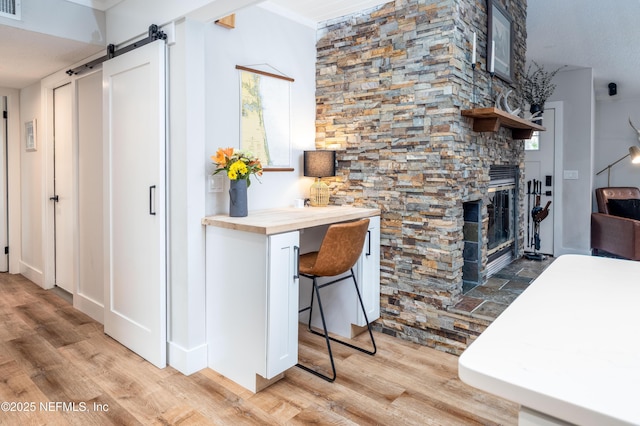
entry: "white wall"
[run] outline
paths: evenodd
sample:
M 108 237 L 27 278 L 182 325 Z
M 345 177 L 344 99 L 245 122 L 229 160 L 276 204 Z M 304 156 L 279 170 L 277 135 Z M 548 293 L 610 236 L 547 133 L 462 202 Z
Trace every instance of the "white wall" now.
M 293 205 L 293 199 L 308 196 L 308 189 L 313 179 L 302 177 L 302 151 L 315 148 L 315 30 L 304 25 L 287 19 L 259 7 L 251 7 L 236 13 L 236 28 L 231 30 L 215 25 L 207 25 L 205 53 L 207 82 L 206 88 L 207 100 L 207 137 L 206 146 L 207 156 L 205 164 L 210 172 L 213 168 L 209 159 L 220 147 L 239 147 L 239 77 L 236 65 L 250 66 L 266 70 L 265 63 L 295 80 L 291 85 L 291 139 L 293 172 L 265 172 L 258 183 L 254 178 L 248 192 L 249 210 Z M 228 213 L 228 195 L 226 191 L 216 194 L 207 194 L 206 214 Z
M 203 23 L 186 19 L 175 23 L 175 44 L 170 46 L 169 55 L 169 115 L 170 119 L 169 152 L 169 243 L 169 328 L 168 332 L 169 346 L 168 362 L 172 366 L 185 374 L 189 374 L 202 368 L 206 363 L 207 352 L 204 320 L 205 304 L 205 283 L 204 231 L 199 222 L 204 214 L 205 171 L 202 162 L 205 151 L 205 99 L 203 87 L 205 83 Z
M 596 101 L 596 131 L 594 151 L 594 172 L 597 173 L 627 154 L 630 146 L 639 146 L 638 135 L 629 124 L 630 117 L 636 127 L 640 130 L 640 99 L 621 99 L 619 95 Z M 629 186 L 640 187 L 640 166 L 631 164 L 630 159 L 627 158 L 612 167 L 610 186 Z M 595 177 L 594 188 L 607 187 L 607 171 Z M 597 211 L 594 195 L 593 200 L 593 209 Z
M 43 286 L 44 261 L 43 256 L 44 241 L 43 230 L 44 225 L 43 204 L 45 196 L 44 187 L 44 152 L 41 134 L 42 130 L 41 101 L 41 84 L 37 83 L 21 90 L 20 95 L 20 166 L 20 192 L 21 226 L 19 230 L 21 237 L 20 272 L 38 285 Z M 36 118 L 37 126 L 36 131 L 37 137 L 36 146 L 38 150 L 27 152 L 24 147 L 24 123 Z
M 562 171 L 556 171 L 559 179 L 563 179 L 562 221 L 562 233 L 560 253 L 590 253 L 590 223 L 593 171 L 593 152 L 595 104 L 593 86 L 593 74 L 592 69 L 581 69 L 577 70 L 560 72 L 554 78 L 557 88 L 549 101 L 564 101 L 564 135 L 563 170 L 569 170 L 578 171 L 579 178 L 575 180 L 567 180 L 563 178 Z
M 152 0 L 127 0 L 107 10 L 106 14 L 108 43 L 117 44 L 133 39 L 144 33 L 151 24 L 162 25 L 187 17 L 202 22 L 210 22 L 225 16 L 249 5 L 258 3 L 265 0 Z

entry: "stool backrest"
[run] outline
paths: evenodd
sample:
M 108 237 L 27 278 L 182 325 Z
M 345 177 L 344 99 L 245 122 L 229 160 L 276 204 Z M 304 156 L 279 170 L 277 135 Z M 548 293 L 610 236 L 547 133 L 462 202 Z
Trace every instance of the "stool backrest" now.
M 313 269 L 315 276 L 332 276 L 341 274 L 349 270 L 356 263 L 362 252 L 369 224 L 369 219 L 362 219 L 357 221 L 330 225 L 324 237 L 317 256 Z

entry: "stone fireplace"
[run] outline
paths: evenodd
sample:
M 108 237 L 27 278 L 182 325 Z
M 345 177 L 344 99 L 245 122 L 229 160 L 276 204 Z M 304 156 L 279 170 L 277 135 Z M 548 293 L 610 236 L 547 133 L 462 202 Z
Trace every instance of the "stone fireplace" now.
M 486 0 L 397 0 L 361 13 L 322 23 L 318 30 L 316 78 L 316 148 L 337 150 L 338 174 L 331 185 L 331 203 L 381 208 L 381 318 L 375 325 L 382 332 L 449 352 L 459 354 L 488 324 L 486 320 L 461 316 L 452 310 L 463 294 L 463 276 L 468 266 L 463 253 L 475 250 L 475 274 L 479 283 L 487 279 L 490 258 L 504 256 L 503 234 L 513 243 L 513 256 L 521 255 L 524 193 L 521 185 L 524 156 L 523 141 L 514 140 L 511 131 L 473 132 L 471 119 L 461 116 L 461 109 L 493 105 L 492 95 L 511 89 L 510 85 L 486 72 L 487 21 Z M 526 0 L 504 0 L 501 5 L 513 18 L 514 38 L 513 61 L 516 77 L 523 73 L 526 45 Z M 515 183 L 491 189 L 491 171 L 505 166 L 513 168 Z M 473 32 L 478 40 L 478 65 L 473 71 L 470 65 Z M 504 230 L 505 217 L 510 217 L 512 211 L 515 215 L 513 230 Z M 467 214 L 476 214 L 476 226 L 467 225 Z M 464 238 L 474 233 L 476 247 Z

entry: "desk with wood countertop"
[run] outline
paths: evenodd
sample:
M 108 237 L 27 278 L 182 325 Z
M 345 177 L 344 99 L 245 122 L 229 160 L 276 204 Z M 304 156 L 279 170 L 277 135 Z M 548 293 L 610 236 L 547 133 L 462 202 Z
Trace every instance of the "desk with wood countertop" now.
M 296 208 L 290 207 L 252 211 L 247 217 L 231 217 L 227 215 L 217 215 L 203 218 L 202 225 L 213 226 L 268 235 L 298 230 L 323 225 L 381 215 L 378 208 L 359 208 L 348 206 L 328 206 L 326 207 L 314 207 Z
M 637 336 L 640 319 L 637 306 L 640 299 L 640 262 L 598 257 L 565 254 L 557 259 L 479 336 L 459 358 L 459 377 L 467 384 L 520 404 L 520 425 L 578 424 L 583 425 L 640 425 L 640 341 Z
M 208 362 L 209 367 L 255 393 L 283 377 L 285 371 L 297 363 L 299 305 L 309 304 L 304 295 L 300 304 L 299 298 L 304 289 L 297 276 L 298 257 L 303 252 L 316 250 L 329 224 L 364 218 L 370 218 L 369 233 L 362 256 L 354 268 L 370 322 L 379 318 L 380 209 L 329 206 L 325 207 L 285 208 L 251 211 L 247 217 L 211 216 L 201 219 L 206 228 L 206 295 Z M 362 327 L 360 316 L 354 299 L 352 312 L 338 313 L 330 319 L 330 331 L 343 335 L 348 332 L 350 326 Z M 339 285 L 334 296 L 344 298 Z M 351 306 L 351 301 L 347 299 L 347 306 Z

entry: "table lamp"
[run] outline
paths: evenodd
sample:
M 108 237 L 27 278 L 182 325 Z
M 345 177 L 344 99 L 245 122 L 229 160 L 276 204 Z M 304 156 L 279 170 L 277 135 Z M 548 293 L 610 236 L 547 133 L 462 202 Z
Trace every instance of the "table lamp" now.
M 315 151 L 304 151 L 304 176 L 317 178 L 310 188 L 310 200 L 311 206 L 327 206 L 329 202 L 329 187 L 320 179 L 323 177 L 335 176 L 336 152 L 328 150 L 319 150 Z
M 607 186 L 610 187 L 610 180 L 611 168 L 618 163 L 627 157 L 631 157 L 632 164 L 640 164 L 640 148 L 632 145 L 629 149 L 629 153 L 612 163 L 597 173 L 595 175 L 599 175 L 605 171 L 609 172 L 608 173 L 608 181 Z

